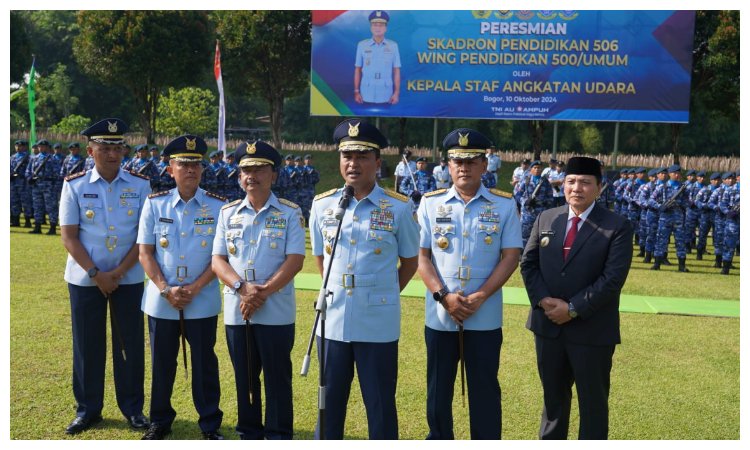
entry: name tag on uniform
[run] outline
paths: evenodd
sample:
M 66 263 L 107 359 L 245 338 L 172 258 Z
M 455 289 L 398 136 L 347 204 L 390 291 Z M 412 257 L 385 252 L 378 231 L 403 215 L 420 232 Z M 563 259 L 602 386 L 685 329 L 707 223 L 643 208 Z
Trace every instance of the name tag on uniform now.
M 322 221 L 323 226 L 337 226 L 339 221 L 334 218 L 327 218 Z
M 286 228 L 286 218 L 272 216 L 265 219 L 265 228 L 269 228 L 284 229 Z
M 228 224 L 227 228 L 232 229 L 239 229 L 243 227 L 243 224 L 241 223 L 232 223 Z
M 138 198 L 140 197 L 139 193 L 135 192 L 122 192 L 120 196 L 121 199 L 130 198 Z
M 85 198 L 98 198 L 98 194 L 88 194 L 84 193 L 83 196 Z
M 215 219 L 212 217 L 203 217 L 199 218 L 195 218 L 194 221 L 194 225 L 208 225 L 215 224 Z
M 379 209 L 375 209 L 371 211 L 370 222 L 370 229 L 374 230 L 393 231 L 394 225 L 394 217 L 392 211 Z
M 168 223 L 174 223 L 174 221 L 173 219 L 165 218 L 161 218 L 160 216 L 159 221 L 159 222 Z

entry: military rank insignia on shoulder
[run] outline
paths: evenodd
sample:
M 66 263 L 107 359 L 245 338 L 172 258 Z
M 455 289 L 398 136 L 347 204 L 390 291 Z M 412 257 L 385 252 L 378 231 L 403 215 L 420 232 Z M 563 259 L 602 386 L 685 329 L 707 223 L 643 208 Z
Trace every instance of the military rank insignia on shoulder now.
M 297 204 L 288 200 L 283 198 L 278 198 L 279 202 L 294 209 L 298 209 L 299 207 Z
M 337 191 L 337 188 L 335 188 L 317 195 L 314 198 L 314 200 L 318 200 L 332 195 Z
M 389 196 L 396 199 L 406 202 L 407 202 L 410 198 L 404 195 L 388 189 L 384 189 L 384 193 Z
M 150 177 L 146 175 L 138 173 L 139 172 L 133 171 L 129 171 L 130 174 L 134 176 L 138 177 L 145 180 L 149 180 L 150 182 Z
M 449 189 L 444 188 L 429 192 L 424 194 L 423 197 L 430 197 L 441 194 L 445 193 Z
M 225 205 L 220 208 L 223 210 L 233 206 L 235 206 L 241 203 L 242 201 L 242 199 L 238 199 Z
M 71 181 L 75 179 L 79 178 L 85 175 L 86 173 L 86 171 L 82 171 L 74 174 L 69 175 L 65 177 L 65 181 Z
M 227 198 L 212 192 L 208 191 L 206 191 L 206 195 L 213 198 L 220 200 L 220 201 L 225 202 L 227 201 Z
M 166 195 L 170 193 L 170 190 L 164 190 L 166 191 L 162 191 L 154 193 L 148 195 L 148 198 L 154 198 Z
M 490 191 L 493 194 L 501 197 L 508 198 L 512 198 L 512 194 L 504 191 L 498 190 L 500 189 L 491 188 Z

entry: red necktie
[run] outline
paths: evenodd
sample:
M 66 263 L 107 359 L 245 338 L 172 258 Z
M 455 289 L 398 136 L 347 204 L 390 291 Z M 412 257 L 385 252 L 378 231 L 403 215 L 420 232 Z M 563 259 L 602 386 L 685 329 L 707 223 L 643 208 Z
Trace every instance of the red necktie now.
M 578 230 L 578 225 L 581 220 L 581 218 L 575 215 L 572 219 L 572 225 L 565 238 L 563 248 L 563 255 L 564 261 L 566 260 L 575 240 Z

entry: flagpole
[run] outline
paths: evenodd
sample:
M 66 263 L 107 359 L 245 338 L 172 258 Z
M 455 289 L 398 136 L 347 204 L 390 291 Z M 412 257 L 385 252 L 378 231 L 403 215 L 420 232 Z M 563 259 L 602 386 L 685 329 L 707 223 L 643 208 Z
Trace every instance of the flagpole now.
M 225 108 L 223 84 L 221 69 L 219 40 L 217 38 L 216 43 L 214 70 L 214 72 L 217 84 L 219 95 L 218 133 L 218 150 L 222 151 L 225 158 L 226 156 L 225 127 Z
M 28 95 L 29 115 L 30 123 L 30 144 L 33 145 L 36 141 L 35 112 L 35 55 L 32 55 L 32 65 L 29 73 L 28 90 L 27 89 Z

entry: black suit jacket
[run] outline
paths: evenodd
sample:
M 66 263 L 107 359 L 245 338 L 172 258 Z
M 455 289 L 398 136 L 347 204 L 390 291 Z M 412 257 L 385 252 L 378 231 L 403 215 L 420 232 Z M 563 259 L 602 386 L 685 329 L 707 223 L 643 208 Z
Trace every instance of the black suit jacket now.
M 521 272 L 532 308 L 528 318 L 527 327 L 536 334 L 548 338 L 561 337 L 572 343 L 594 345 L 612 345 L 620 343 L 619 316 L 619 302 L 621 290 L 630 269 L 633 253 L 633 231 L 630 221 L 596 204 L 580 228 L 567 259 L 563 262 L 563 243 L 565 238 L 568 213 L 568 204 L 542 212 L 535 222 L 521 261 Z M 557 325 L 547 318 L 538 304 L 543 298 L 548 296 L 562 299 L 573 304 L 579 316 L 563 325 Z

